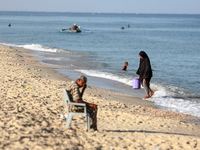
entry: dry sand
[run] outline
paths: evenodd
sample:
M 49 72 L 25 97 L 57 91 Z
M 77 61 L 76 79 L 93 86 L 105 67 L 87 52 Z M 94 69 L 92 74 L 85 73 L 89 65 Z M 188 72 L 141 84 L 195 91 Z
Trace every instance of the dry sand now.
M 70 128 L 65 129 L 65 118 L 57 118 L 57 116 L 66 113 L 63 98 L 62 88 L 67 86 L 71 81 L 65 77 L 56 73 L 52 67 L 43 65 L 38 63 L 32 57 L 28 50 L 4 46 L 0 46 L 0 59 L 1 63 L 0 72 L 0 131 L 0 149 L 19 149 L 41 150 L 46 149 L 50 150 L 56 149 L 60 150 L 71 149 L 98 149 L 113 150 L 132 149 L 163 150 L 171 149 L 178 150 L 200 150 L 200 125 L 186 121 L 196 119 L 195 117 L 188 115 L 158 109 L 153 107 L 153 104 L 147 101 L 143 101 L 137 97 L 106 90 L 88 87 L 84 96 L 84 100 L 98 105 L 98 131 L 86 131 L 86 118 L 78 116 L 73 118 Z M 123 98 L 135 100 L 135 105 L 115 101 Z

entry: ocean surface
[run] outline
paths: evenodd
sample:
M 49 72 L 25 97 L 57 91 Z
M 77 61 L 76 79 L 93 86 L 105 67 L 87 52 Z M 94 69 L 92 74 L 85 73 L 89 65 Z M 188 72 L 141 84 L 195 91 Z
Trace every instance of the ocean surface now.
M 132 88 L 132 78 L 139 78 L 136 74 L 139 64 L 139 52 L 144 51 L 148 54 L 153 70 L 153 77 L 151 81 L 151 87 L 155 92 L 152 98 L 147 100 L 155 102 L 155 105 L 163 109 L 189 114 L 200 117 L 200 24 L 200 15 L 184 15 L 162 14 L 117 14 L 95 13 L 74 13 L 16 12 L 4 12 L 0 11 L 0 44 L 31 49 L 34 54 L 40 55 L 40 63 L 62 67 L 56 70 L 74 80 L 81 74 L 85 74 L 89 78 L 88 85 L 104 88 L 135 95 L 141 97 L 145 96 L 144 89 L 142 88 L 138 90 Z M 67 29 L 71 27 L 75 23 L 82 28 L 82 33 L 69 33 L 68 30 L 61 32 L 61 29 Z M 126 60 L 129 64 L 126 71 L 121 70 Z M 11 27 L 7 26 L 11 22 Z M 128 28 L 127 24 L 130 24 L 130 28 Z

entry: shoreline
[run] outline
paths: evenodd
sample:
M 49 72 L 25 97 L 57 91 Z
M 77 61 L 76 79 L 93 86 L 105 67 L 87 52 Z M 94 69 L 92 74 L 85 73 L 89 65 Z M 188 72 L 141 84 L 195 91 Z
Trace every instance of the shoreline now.
M 142 98 L 145 94 L 144 89 L 133 89 L 127 88 L 128 86 L 123 84 L 116 81 L 111 81 L 108 79 L 101 78 L 97 77 L 88 76 L 86 75 L 88 79 L 88 87 L 92 87 L 90 90 L 90 92 L 99 94 L 99 92 L 95 92 L 99 89 L 103 90 L 102 94 L 104 95 L 101 97 L 104 97 L 109 100 L 112 100 L 127 104 L 139 105 L 143 107 L 151 107 L 167 111 L 174 112 L 176 113 L 175 111 L 171 111 L 169 108 L 162 106 L 156 105 L 153 101 L 149 101 L 148 99 L 145 100 Z M 39 52 L 37 51 L 26 49 L 30 53 L 28 54 L 33 55 L 37 62 L 41 64 L 52 68 L 52 70 L 56 72 L 57 73 L 52 76 L 56 76 L 58 75 L 63 77 L 59 78 L 60 80 L 75 81 L 79 75 L 80 76 L 81 74 L 85 75 L 84 74 L 76 71 L 74 71 L 71 69 L 63 69 L 60 67 L 55 66 L 50 64 L 42 63 L 41 63 L 43 58 L 39 58 L 42 56 L 40 50 Z M 195 118 L 199 118 L 199 119 L 192 120 L 191 122 L 194 122 L 200 124 L 200 118 L 199 117 L 191 115 L 192 114 L 184 114 L 187 115 L 192 116 Z M 95 86 L 100 83 L 102 82 L 107 84 L 103 84 L 100 86 Z M 107 82 L 111 82 L 108 84 L 110 84 L 108 87 Z M 124 87 L 124 91 L 119 91 L 122 90 L 123 89 Z M 127 89 L 130 92 L 126 92 Z M 177 113 L 181 113 L 182 112 L 177 112 Z M 25 49 L 23 48 L 22 48 L 20 49 Z M 116 88 L 114 87 L 118 87 L 118 88 Z M 111 92 L 112 96 L 110 94 Z M 94 81 L 97 80 L 99 81 Z M 120 87 L 120 90 L 119 89 L 118 89 Z M 130 93 L 131 91 L 131 95 Z
M 109 90 L 102 89 L 89 86 L 85 91 L 84 100 L 97 104 L 99 108 L 98 113 L 98 127 L 99 131 L 91 132 L 85 132 L 86 126 L 85 119 L 79 117 L 75 117 L 72 122 L 69 129 L 65 128 L 65 118 L 56 118 L 61 114 L 66 114 L 62 93 L 62 88 L 67 86 L 71 81 L 66 76 L 59 74 L 55 71 L 55 67 L 39 64 L 37 59 L 30 58 L 35 56 L 30 53 L 30 50 L 0 45 L 1 69 L 2 77 L 0 81 L 1 85 L 1 107 L 0 112 L 1 116 L 0 126 L 0 130 L 3 135 L 0 139 L 0 148 L 5 149 L 21 148 L 40 149 L 71 149 L 75 148 L 82 149 L 90 148 L 101 149 L 132 149 L 141 148 L 146 149 L 150 148 L 165 149 L 169 147 L 176 149 L 197 149 L 200 145 L 200 125 L 191 122 L 199 118 L 190 115 L 163 110 L 156 108 L 152 102 L 143 101 L 138 97 Z M 122 103 L 120 99 L 124 98 L 133 100 L 135 104 Z M 32 88 L 27 88 L 29 86 Z
M 110 82 L 109 81 L 108 79 L 100 79 L 102 78 L 88 76 L 86 75 L 88 79 L 88 86 L 90 90 L 90 93 L 94 93 L 99 94 L 98 89 L 102 90 L 104 92 L 100 93 L 104 95 L 101 97 L 106 97 L 104 98 L 108 99 L 111 97 L 115 100 L 123 103 L 130 104 L 140 105 L 146 107 L 152 107 L 156 108 L 156 107 L 153 102 L 146 100 L 144 100 L 138 96 L 137 96 L 133 94 L 125 93 L 114 90 L 108 88 L 102 88 L 102 86 L 93 86 L 94 84 L 98 84 L 102 82 L 100 81 L 105 82 L 105 81 L 102 80 L 107 80 L 106 82 Z M 63 69 L 62 68 L 51 65 L 40 63 L 40 53 L 38 56 L 38 53 L 31 50 L 26 49 L 28 52 L 29 50 L 30 55 L 33 55 L 36 60 L 36 62 L 40 64 L 51 68 L 56 73 L 52 76 L 56 76 L 59 75 L 59 78 L 56 78 L 60 80 L 75 81 L 82 73 L 77 72 L 70 69 Z M 110 81 L 113 86 L 119 86 L 123 83 L 115 83 L 118 81 Z M 68 70 L 67 73 L 63 73 L 63 71 L 61 70 Z M 66 74 L 71 74 L 70 77 L 65 75 Z M 91 82 L 94 82 L 91 87 L 90 84 Z M 101 80 L 97 82 L 95 80 Z M 110 95 L 112 92 L 112 96 Z M 125 97 L 125 100 L 121 100 L 124 99 Z M 25 48 L 20 48 L 23 49 Z M 143 88 L 142 91 L 143 93 Z M 140 88 L 139 90 L 141 90 Z M 73 78 L 70 78 L 71 77 Z M 87 90 L 86 91 L 87 93 Z

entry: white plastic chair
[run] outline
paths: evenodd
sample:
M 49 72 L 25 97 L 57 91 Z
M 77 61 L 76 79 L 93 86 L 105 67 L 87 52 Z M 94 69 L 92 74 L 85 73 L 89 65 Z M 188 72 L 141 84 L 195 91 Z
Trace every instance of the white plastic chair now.
M 91 114 L 87 113 L 86 104 L 84 103 L 79 103 L 71 102 L 69 98 L 67 90 L 63 88 L 63 92 L 64 100 L 66 108 L 67 114 L 66 123 L 65 127 L 68 128 L 72 120 L 73 115 L 86 115 L 87 121 L 87 128 L 89 132 L 90 129 L 90 115 Z M 84 107 L 84 112 L 70 112 L 69 107 L 68 109 L 68 105 L 72 105 L 80 107 Z

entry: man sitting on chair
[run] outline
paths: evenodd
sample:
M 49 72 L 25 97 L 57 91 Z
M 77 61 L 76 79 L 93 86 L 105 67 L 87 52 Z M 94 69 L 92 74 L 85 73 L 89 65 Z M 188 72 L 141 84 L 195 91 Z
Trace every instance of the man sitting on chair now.
M 84 75 L 80 76 L 74 83 L 73 81 L 71 85 L 69 85 L 69 87 L 67 89 L 69 97 L 71 102 L 80 103 L 84 103 L 86 104 L 87 112 L 90 113 L 90 128 L 96 130 L 97 130 L 97 105 L 90 103 L 84 102 L 82 98 L 84 92 L 87 86 L 87 79 Z M 77 112 L 82 112 L 84 111 L 83 108 L 71 105 L 73 106 L 70 108 L 68 108 L 72 111 Z M 82 88 L 82 91 L 80 91 L 80 88 Z

